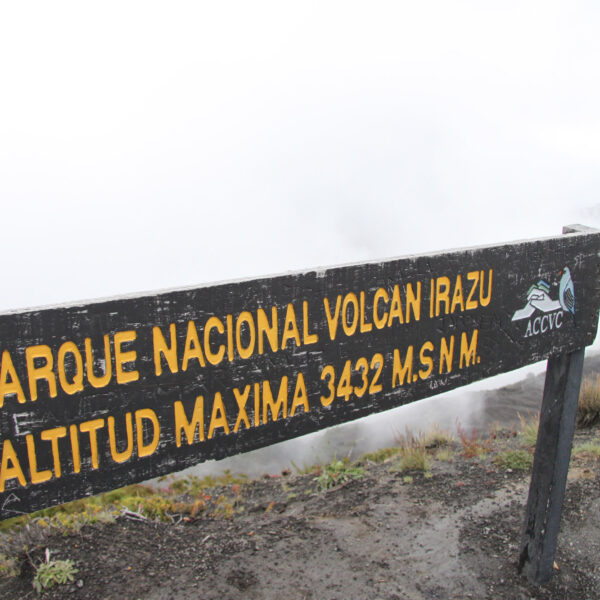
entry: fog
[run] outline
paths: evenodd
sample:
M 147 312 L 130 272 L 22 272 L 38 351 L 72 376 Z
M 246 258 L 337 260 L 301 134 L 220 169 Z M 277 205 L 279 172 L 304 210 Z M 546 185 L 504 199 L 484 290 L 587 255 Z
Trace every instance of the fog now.
M 506 2 L 493 6 L 474 2 L 201 2 L 5 3 L 0 10 L 0 185 L 2 268 L 0 311 L 225 280 L 437 250 L 557 234 L 570 222 L 600 227 L 600 146 L 599 9 L 595 2 Z M 506 379 L 485 381 L 485 388 L 502 384 Z

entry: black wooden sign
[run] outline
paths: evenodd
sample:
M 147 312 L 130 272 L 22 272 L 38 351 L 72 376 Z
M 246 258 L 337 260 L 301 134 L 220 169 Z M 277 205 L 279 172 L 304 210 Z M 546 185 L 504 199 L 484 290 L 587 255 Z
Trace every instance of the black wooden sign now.
M 572 352 L 592 343 L 596 334 L 599 301 L 597 278 L 600 233 L 582 230 L 564 236 L 304 272 L 273 277 L 0 315 L 0 519 L 9 517 L 179 470 L 207 459 L 220 458 L 278 442 L 410 402 L 557 355 Z

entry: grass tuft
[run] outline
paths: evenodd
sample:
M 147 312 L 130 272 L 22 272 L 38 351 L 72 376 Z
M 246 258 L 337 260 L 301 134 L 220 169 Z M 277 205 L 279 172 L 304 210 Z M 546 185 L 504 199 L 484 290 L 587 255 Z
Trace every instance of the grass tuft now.
M 600 444 L 592 442 L 588 442 L 577 446 L 573 449 L 573 455 L 582 458 L 593 458 L 600 459 Z
M 359 460 L 360 463 L 372 462 L 378 464 L 385 462 L 393 457 L 397 455 L 401 452 L 401 448 L 393 446 L 391 447 L 385 448 L 364 454 Z
M 417 471 L 428 472 L 430 469 L 430 461 L 426 450 L 422 448 L 407 448 L 402 450 L 390 470 L 393 472 L 400 472 Z
M 483 456 L 492 450 L 494 439 L 483 439 L 478 435 L 477 431 L 474 427 L 471 433 L 468 435 L 457 420 L 457 433 L 463 448 L 463 454 L 464 458 L 474 458 Z
M 520 433 L 521 443 L 523 447 L 535 447 L 537 441 L 540 417 L 539 413 L 533 416 L 528 419 L 520 414 L 517 415 L 520 421 L 521 432 Z
M 583 380 L 580 391 L 577 418 L 577 426 L 581 428 L 584 427 L 590 427 L 600 423 L 600 376 L 594 377 L 587 377 Z
M 531 469 L 533 462 L 533 457 L 531 453 L 525 450 L 508 450 L 497 455 L 492 461 L 501 468 L 507 470 L 519 470 L 526 471 Z
M 342 460 L 335 460 L 331 463 L 324 466 L 320 474 L 315 479 L 319 487 L 320 491 L 325 491 L 338 485 L 345 483 L 354 479 L 361 479 L 365 474 L 365 470 L 361 467 L 354 463 L 352 463 L 347 459 Z

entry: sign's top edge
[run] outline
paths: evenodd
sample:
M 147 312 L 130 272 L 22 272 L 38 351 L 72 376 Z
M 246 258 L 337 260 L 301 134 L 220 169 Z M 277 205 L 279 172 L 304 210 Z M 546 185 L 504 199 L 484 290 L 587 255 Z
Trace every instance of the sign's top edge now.
M 266 279 L 314 273 L 318 276 L 324 276 L 326 272 L 338 269 L 366 265 L 381 264 L 401 260 L 432 257 L 460 252 L 469 252 L 535 242 L 541 242 L 575 236 L 600 235 L 600 230 L 577 224 L 563 227 L 563 234 L 536 238 L 515 240 L 507 242 L 500 242 L 487 245 L 470 246 L 397 256 L 321 267 L 315 267 L 266 275 L 259 275 L 229 280 L 223 280 L 185 286 L 135 292 L 113 296 L 73 301 L 62 303 L 12 309 L 0 312 L 0 316 L 6 316 L 46 310 L 73 308 L 98 304 L 121 300 L 129 300 L 151 296 L 158 296 L 178 292 L 183 292 L 211 287 L 242 283 Z

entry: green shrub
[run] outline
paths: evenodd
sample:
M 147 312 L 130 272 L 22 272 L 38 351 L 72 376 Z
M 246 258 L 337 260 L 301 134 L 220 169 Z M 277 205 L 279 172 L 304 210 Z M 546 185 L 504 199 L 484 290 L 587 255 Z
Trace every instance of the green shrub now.
M 527 470 L 531 469 L 533 461 L 533 457 L 531 453 L 525 450 L 508 450 L 497 455 L 492 461 L 501 468 L 508 470 L 508 469 L 515 470 Z
M 363 477 L 365 473 L 363 468 L 346 460 L 336 460 L 322 468 L 322 473 L 315 478 L 321 491 L 326 491 L 326 490 L 354 479 L 358 479 Z
M 75 567 L 73 561 L 69 560 L 50 560 L 50 552 L 46 549 L 45 561 L 36 567 L 36 571 L 32 583 L 35 590 L 40 593 L 54 586 L 74 581 L 74 576 L 79 571 Z

